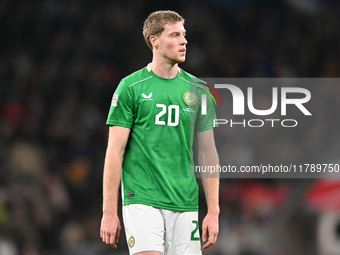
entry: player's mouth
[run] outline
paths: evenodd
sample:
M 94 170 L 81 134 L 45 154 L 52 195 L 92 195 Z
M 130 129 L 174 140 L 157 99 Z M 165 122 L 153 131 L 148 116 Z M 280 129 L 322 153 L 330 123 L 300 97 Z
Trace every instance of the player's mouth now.
M 186 53 L 186 49 L 182 49 L 178 52 L 180 52 L 180 54 L 185 55 Z

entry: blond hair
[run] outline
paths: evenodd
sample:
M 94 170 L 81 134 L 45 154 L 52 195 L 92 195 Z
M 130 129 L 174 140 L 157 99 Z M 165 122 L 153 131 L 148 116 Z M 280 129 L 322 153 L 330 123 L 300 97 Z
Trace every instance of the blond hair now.
M 151 13 L 145 21 L 144 24 L 143 28 L 143 32 L 144 38 L 148 46 L 151 50 L 153 49 L 152 45 L 150 41 L 150 37 L 151 35 L 155 35 L 157 36 L 161 34 L 164 30 L 164 26 L 167 24 L 174 24 L 178 22 L 182 22 L 184 25 L 184 20 L 177 12 L 171 11 L 167 10 L 169 11 L 158 11 Z

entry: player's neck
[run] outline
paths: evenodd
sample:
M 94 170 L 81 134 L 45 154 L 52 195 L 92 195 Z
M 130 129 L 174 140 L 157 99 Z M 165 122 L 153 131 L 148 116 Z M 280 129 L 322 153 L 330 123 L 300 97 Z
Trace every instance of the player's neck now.
M 169 79 L 173 78 L 177 75 L 178 71 L 178 65 L 176 62 L 175 64 L 167 63 L 163 61 L 161 62 L 154 59 L 153 60 L 150 66 L 152 71 L 158 76 Z

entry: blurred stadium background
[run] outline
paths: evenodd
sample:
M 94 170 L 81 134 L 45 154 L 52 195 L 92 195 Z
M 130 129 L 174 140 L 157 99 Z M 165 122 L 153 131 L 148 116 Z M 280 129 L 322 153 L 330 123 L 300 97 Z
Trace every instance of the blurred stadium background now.
M 127 254 L 123 231 L 118 250 L 114 251 L 102 243 L 99 237 L 101 210 L 102 173 L 107 135 L 106 118 L 112 94 L 120 79 L 150 62 L 152 55 L 142 38 L 142 23 L 150 12 L 161 9 L 177 10 L 186 20 L 187 38 L 189 42 L 187 60 L 182 66 L 187 71 L 201 77 L 339 77 L 340 41 L 340 2 L 335 0 L 234 0 L 144 1 L 120 0 L 116 1 L 46 0 L 0 0 L 0 255 L 109 254 Z M 227 179 L 221 181 L 221 212 L 220 235 L 217 243 L 203 254 L 210 255 L 340 255 L 340 184 L 336 180 L 294 179 L 261 180 Z M 292 134 L 293 139 L 278 138 L 271 132 L 260 133 L 260 141 L 256 141 L 249 130 L 227 130 L 217 142 L 221 163 L 249 164 L 274 159 L 280 152 L 280 158 L 288 163 L 321 159 L 330 163 L 339 162 L 340 138 L 338 126 L 340 87 L 336 85 L 318 90 L 317 97 L 323 100 L 313 100 L 313 111 L 319 114 L 318 124 L 306 128 L 307 134 Z M 203 198 L 201 204 L 201 217 L 206 212 Z M 275 149 L 270 148 L 274 141 Z

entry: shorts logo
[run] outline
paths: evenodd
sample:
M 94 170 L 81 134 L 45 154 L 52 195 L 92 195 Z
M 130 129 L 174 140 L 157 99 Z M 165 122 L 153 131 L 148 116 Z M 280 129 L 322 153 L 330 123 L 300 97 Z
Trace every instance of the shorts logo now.
M 118 94 L 114 94 L 112 100 L 111 106 L 116 107 L 117 105 L 118 98 Z
M 188 91 L 183 94 L 183 99 L 186 104 L 191 106 L 196 104 L 197 102 L 197 98 L 196 94 L 190 91 Z
M 128 240 L 128 246 L 131 248 L 133 248 L 135 244 L 135 239 L 132 235 Z

